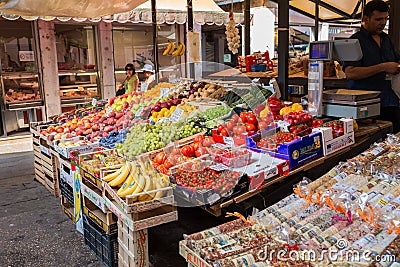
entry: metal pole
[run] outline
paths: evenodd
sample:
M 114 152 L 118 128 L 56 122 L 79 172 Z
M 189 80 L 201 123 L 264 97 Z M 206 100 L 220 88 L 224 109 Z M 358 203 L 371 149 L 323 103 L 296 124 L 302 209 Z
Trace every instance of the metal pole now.
M 245 55 L 250 55 L 251 52 L 250 47 L 250 0 L 245 0 L 244 17 L 244 35 Z
M 187 10 L 188 16 L 187 14 L 188 24 L 188 32 L 192 32 L 193 30 L 193 13 L 192 0 L 187 0 Z M 189 63 L 189 70 L 190 78 L 195 78 L 194 63 L 190 62 Z
M 390 11 L 389 20 L 390 18 L 389 25 L 389 34 L 396 50 L 399 51 L 400 49 L 400 20 L 395 18 L 400 15 L 398 11 L 400 10 L 400 2 L 397 0 L 393 0 L 391 1 L 390 2 Z
M 156 0 L 151 0 L 152 20 L 153 40 L 153 45 L 154 63 L 155 71 L 156 83 L 158 83 L 159 75 L 159 66 L 158 49 L 158 45 L 157 41 L 158 37 L 157 20 L 156 5 Z
M 319 37 L 318 38 L 319 32 L 319 2 L 321 1 L 317 0 L 315 2 L 315 26 L 314 31 L 315 41 L 318 41 Z
M 280 0 L 278 3 L 278 82 L 282 95 L 282 99 L 287 100 L 288 98 L 288 72 L 289 50 L 289 1 L 285 0 Z

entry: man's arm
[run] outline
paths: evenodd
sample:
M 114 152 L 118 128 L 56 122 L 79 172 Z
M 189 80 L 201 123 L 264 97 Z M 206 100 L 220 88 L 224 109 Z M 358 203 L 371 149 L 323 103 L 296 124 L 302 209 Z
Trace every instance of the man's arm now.
M 348 66 L 345 68 L 345 72 L 347 79 L 356 80 L 364 79 L 372 76 L 382 72 L 385 72 L 389 74 L 396 74 L 400 73 L 400 70 L 399 63 L 395 62 L 386 62 L 366 67 L 354 66 Z

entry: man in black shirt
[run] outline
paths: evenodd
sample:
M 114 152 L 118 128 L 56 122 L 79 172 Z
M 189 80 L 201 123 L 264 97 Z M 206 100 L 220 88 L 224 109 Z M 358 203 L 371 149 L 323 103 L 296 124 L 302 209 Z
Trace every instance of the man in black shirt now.
M 383 32 L 388 19 L 389 9 L 388 5 L 383 0 L 372 0 L 366 4 L 363 14 L 361 30 L 350 37 L 358 39 L 360 43 L 363 54 L 363 58 L 355 62 L 345 62 L 344 67 L 348 83 L 350 89 L 369 90 L 377 90 L 381 91 L 380 97 L 381 99 L 381 112 L 380 119 L 391 121 L 393 122 L 394 132 L 400 132 L 400 116 L 399 99 L 392 89 L 390 80 L 387 74 L 400 74 L 400 64 L 399 66 L 400 55 L 396 52 L 392 43 L 388 35 Z

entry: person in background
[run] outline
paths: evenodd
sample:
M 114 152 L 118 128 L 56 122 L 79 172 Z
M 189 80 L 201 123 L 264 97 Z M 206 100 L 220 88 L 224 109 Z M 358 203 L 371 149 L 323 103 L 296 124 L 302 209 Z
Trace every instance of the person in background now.
M 130 93 L 132 92 L 136 92 L 138 88 L 139 80 L 134 68 L 133 64 L 129 63 L 125 66 L 126 75 L 127 75 L 122 85 L 118 91 L 117 92 L 117 96 Z
M 146 84 L 145 88 L 146 86 L 145 90 L 151 89 L 155 84 L 155 76 L 153 66 L 150 64 L 145 64 L 141 70 L 145 73 L 146 76 L 146 80 L 143 82 Z
M 344 67 L 345 73 L 348 80 L 348 85 L 350 89 L 367 90 L 376 90 L 380 91 L 381 107 L 379 119 L 390 121 L 393 123 L 393 128 L 395 133 L 400 132 L 400 116 L 399 99 L 392 89 L 390 75 L 395 75 L 400 73 L 400 64 L 399 66 L 400 55 L 395 49 L 388 35 L 383 31 L 387 23 L 389 12 L 389 7 L 386 2 L 379 0 L 372 0 L 366 4 L 364 8 L 362 22 L 360 31 L 352 35 L 350 38 L 358 39 L 360 43 L 363 55 L 361 60 L 354 62 L 345 62 Z

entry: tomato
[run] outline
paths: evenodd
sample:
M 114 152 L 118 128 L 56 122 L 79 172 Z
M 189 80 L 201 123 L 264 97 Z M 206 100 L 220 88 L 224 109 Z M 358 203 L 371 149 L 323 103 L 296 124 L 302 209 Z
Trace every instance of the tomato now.
M 253 124 L 253 125 L 257 125 L 258 121 L 255 115 L 251 113 L 249 113 L 246 117 L 247 122 Z
M 159 152 L 156 156 L 154 160 L 154 162 L 160 165 L 164 163 L 166 159 L 166 156 L 164 152 Z
M 247 132 L 248 136 L 250 136 L 255 135 L 257 132 L 258 131 L 249 131 Z
M 298 125 L 299 123 L 300 122 L 296 119 L 294 119 L 292 124 L 294 125 Z
M 224 128 L 220 131 L 220 134 L 223 136 L 229 136 L 228 130 Z
M 295 130 L 297 128 L 295 126 L 291 126 L 289 129 L 289 130 L 292 134 Z
M 234 134 L 239 135 L 245 132 L 246 132 L 246 127 L 244 126 L 235 126 L 233 129 Z
M 199 157 L 203 155 L 208 154 L 208 149 L 204 147 L 200 147 L 199 149 L 195 151 L 195 156 L 198 157 Z
M 235 123 L 238 122 L 239 118 L 240 118 L 239 115 L 235 114 L 231 116 L 233 117 L 231 118 Z
M 225 125 L 221 124 L 220 124 L 217 129 L 218 129 L 218 132 L 221 133 L 221 130 L 224 129 L 225 129 Z
M 248 132 L 252 131 L 256 131 L 257 129 L 255 125 L 251 123 L 247 123 L 246 126 L 246 131 Z
M 258 123 L 258 128 L 259 130 L 263 130 L 267 129 L 268 125 L 265 121 L 262 121 Z
M 226 127 L 228 131 L 232 131 L 234 127 L 235 125 L 236 127 L 236 122 L 234 120 L 230 120 L 227 122 L 227 126 Z
M 240 118 L 243 123 L 246 123 L 247 121 L 247 112 L 243 112 L 240 114 Z
M 173 166 L 175 165 L 169 160 L 171 159 L 167 158 L 164 163 L 164 167 L 167 169 L 169 169 Z
M 198 150 L 201 146 L 202 147 L 201 143 L 197 142 L 196 143 L 192 143 L 191 146 L 193 147 L 194 151 Z
M 195 153 L 194 154 L 194 149 L 193 147 L 189 145 L 186 145 L 182 147 L 180 151 L 184 156 L 189 157 L 193 157 Z
M 195 137 L 193 142 L 196 143 L 200 143 L 201 144 L 205 138 L 204 135 L 200 135 Z
M 203 142 L 203 146 L 205 147 L 209 147 L 213 144 L 215 143 L 212 137 L 207 136 L 207 138 L 206 136 Z

